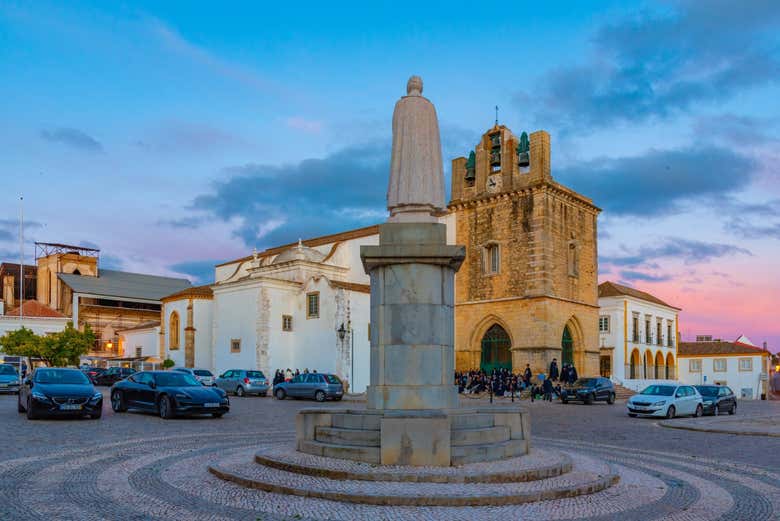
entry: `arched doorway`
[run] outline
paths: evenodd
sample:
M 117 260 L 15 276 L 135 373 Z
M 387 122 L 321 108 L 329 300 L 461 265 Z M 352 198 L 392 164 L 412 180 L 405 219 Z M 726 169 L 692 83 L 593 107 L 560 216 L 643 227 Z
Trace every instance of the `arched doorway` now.
M 639 352 L 635 349 L 632 353 L 630 359 L 630 379 L 637 379 L 639 378 L 638 374 Z
M 481 341 L 481 356 L 480 369 L 490 373 L 494 369 L 506 368 L 511 371 L 512 367 L 511 352 L 511 341 L 505 330 L 499 324 L 493 324 L 486 332 Z
M 665 371 L 664 370 L 664 358 L 662 352 L 658 351 L 655 357 L 655 379 L 663 379 Z
M 574 344 L 572 335 L 568 325 L 564 327 L 562 336 L 561 345 L 562 352 L 561 357 L 561 366 L 574 363 Z
M 665 375 L 666 379 L 671 380 L 676 378 L 675 373 L 675 366 L 674 357 L 672 353 L 668 353 L 666 360 Z

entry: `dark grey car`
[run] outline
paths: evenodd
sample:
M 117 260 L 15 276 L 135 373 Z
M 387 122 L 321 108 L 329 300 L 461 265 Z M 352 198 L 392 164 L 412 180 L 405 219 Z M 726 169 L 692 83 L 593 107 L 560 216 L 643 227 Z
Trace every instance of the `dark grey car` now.
M 322 402 L 329 398 L 339 402 L 343 396 L 343 384 L 336 375 L 319 373 L 309 373 L 296 375 L 290 382 L 284 382 L 277 384 L 274 388 L 274 396 L 281 400 L 287 397 L 315 399 L 317 401 Z
M 16 369 L 12 364 L 0 364 L 0 392 L 4 392 L 18 394 L 20 387 L 20 379 Z
M 254 370 L 231 369 L 216 378 L 215 385 L 220 388 L 229 393 L 233 393 L 237 396 L 243 396 L 247 394 L 254 394 L 260 396 L 266 396 L 269 389 L 269 385 L 267 379 L 262 371 Z

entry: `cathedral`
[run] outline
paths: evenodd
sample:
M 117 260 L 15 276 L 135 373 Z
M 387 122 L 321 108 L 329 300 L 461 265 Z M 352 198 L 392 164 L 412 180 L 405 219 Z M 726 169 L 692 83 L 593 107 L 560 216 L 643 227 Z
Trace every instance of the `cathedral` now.
M 561 363 L 574 363 L 581 375 L 599 375 L 597 268 L 596 230 L 599 210 L 589 199 L 555 182 L 551 177 L 549 135 L 543 130 L 517 138 L 507 127 L 496 125 L 485 133 L 468 158 L 453 159 L 451 201 L 438 218 L 447 225 L 448 244 L 466 245 L 466 258 L 455 280 L 455 364 L 457 370 L 507 368 L 520 373 L 529 363 L 534 372 L 545 372 L 553 357 Z M 201 367 L 220 373 L 233 368 L 257 368 L 272 376 L 275 369 L 311 369 L 339 374 L 356 393 L 364 390 L 369 380 L 370 340 L 370 286 L 359 257 L 360 246 L 379 244 L 377 225 L 276 247 L 217 265 L 214 284 L 196 288 L 187 288 L 163 298 L 159 325 L 123 331 L 122 344 L 129 351 L 172 360 L 178 365 Z M 155 346 L 146 346 L 156 336 Z

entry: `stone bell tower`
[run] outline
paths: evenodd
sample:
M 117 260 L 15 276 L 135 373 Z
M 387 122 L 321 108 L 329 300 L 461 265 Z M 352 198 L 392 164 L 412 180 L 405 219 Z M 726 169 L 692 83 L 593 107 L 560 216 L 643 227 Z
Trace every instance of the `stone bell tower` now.
M 521 373 L 529 363 L 534 373 L 547 371 L 551 360 L 573 363 L 581 375 L 596 375 L 599 370 L 597 282 L 597 217 L 600 210 L 590 199 L 554 181 L 551 172 L 550 137 L 544 130 L 516 136 L 504 125 L 496 125 L 485 133 L 467 157 L 452 160 L 452 198 L 448 207 L 454 218 L 457 244 L 466 244 L 466 258 L 456 278 L 456 366 L 459 370 L 505 368 Z

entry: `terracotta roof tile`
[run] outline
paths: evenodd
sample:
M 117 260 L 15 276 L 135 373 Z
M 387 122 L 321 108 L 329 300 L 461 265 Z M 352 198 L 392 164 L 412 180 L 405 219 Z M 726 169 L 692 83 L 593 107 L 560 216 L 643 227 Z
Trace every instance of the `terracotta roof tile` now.
M 164 301 L 168 301 L 181 299 L 194 297 L 195 298 L 213 298 L 213 292 L 210 285 L 203 285 L 201 286 L 190 287 L 164 297 L 160 300 Z
M 36 300 L 27 300 L 22 304 L 23 315 L 26 317 L 51 318 L 68 318 L 64 314 L 41 303 Z M 19 316 L 19 306 L 7 311 L 5 315 L 8 316 Z
M 671 308 L 679 310 L 682 308 L 675 307 L 648 293 L 626 286 L 609 281 L 599 284 L 598 289 L 598 297 L 629 296 L 639 299 L 651 302 Z
M 333 287 L 340 288 L 352 291 L 360 292 L 365 293 L 370 293 L 370 285 L 350 282 L 336 281 L 332 281 L 330 282 Z
M 678 356 L 715 355 L 759 355 L 765 353 L 769 353 L 761 348 L 737 342 L 719 341 L 706 341 L 704 342 L 680 342 L 678 346 Z

